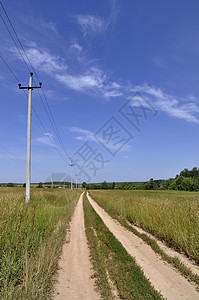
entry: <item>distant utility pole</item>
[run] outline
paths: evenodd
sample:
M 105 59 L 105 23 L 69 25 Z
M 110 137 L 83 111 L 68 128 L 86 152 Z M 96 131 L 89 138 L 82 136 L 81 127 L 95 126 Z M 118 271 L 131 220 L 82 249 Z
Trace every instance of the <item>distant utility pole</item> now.
M 52 172 L 51 179 L 51 187 L 53 190 L 53 174 Z
M 77 176 L 79 175 L 75 175 L 76 177 L 76 190 L 77 188 Z
M 37 87 L 33 87 L 32 85 L 33 77 L 33 73 L 30 73 L 29 84 L 29 86 L 27 87 L 22 87 L 20 83 L 18 85 L 20 90 L 21 89 L 28 89 L 28 109 L 27 128 L 27 148 L 26 167 L 26 202 L 27 204 L 30 200 L 30 179 L 31 157 L 31 115 L 32 97 L 32 90 L 36 88 L 41 88 L 42 84 L 41 81 L 39 84 L 41 85 Z
M 66 186 L 66 181 L 65 183 L 66 179 L 66 175 L 64 178 L 64 190 Z
M 73 188 L 72 175 L 72 168 L 75 164 L 72 163 L 72 160 L 70 165 L 69 163 L 69 166 L 71 166 L 71 191 Z

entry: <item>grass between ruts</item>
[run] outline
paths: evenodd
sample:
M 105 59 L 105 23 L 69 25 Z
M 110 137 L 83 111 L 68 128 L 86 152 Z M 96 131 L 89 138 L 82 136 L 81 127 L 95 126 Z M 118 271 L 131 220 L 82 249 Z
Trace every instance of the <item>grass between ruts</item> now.
M 0 219 L 0 299 L 38 299 L 50 299 L 52 290 L 54 276 L 58 268 L 58 262 L 65 239 L 67 227 L 80 193 L 75 191 L 71 192 L 64 190 L 49 190 L 33 191 L 31 200 L 29 204 L 25 204 L 25 196 L 24 198 L 25 189 L 20 188 L 10 189 L 2 188 L 0 191 L 0 210 L 1 214 Z
M 183 220 L 184 224 L 188 223 L 188 214 L 187 210 L 190 210 L 190 207 L 185 206 L 187 199 L 180 203 L 180 199 L 183 198 L 184 194 L 169 193 L 170 200 L 163 198 L 168 194 L 161 191 L 160 194 L 162 197 L 154 199 L 154 193 L 143 191 L 130 192 L 122 191 L 115 191 L 111 193 L 110 191 L 99 191 L 101 192 L 92 191 L 90 194 L 93 199 L 112 217 L 116 219 L 130 231 L 131 231 L 149 245 L 158 254 L 166 261 L 172 265 L 185 277 L 196 284 L 199 290 L 199 276 L 195 274 L 176 257 L 172 257 L 166 254 L 159 246 L 156 241 L 145 234 L 137 231 L 136 229 L 129 225 L 127 221 L 138 224 L 145 230 L 151 228 L 158 226 L 158 222 L 163 215 L 166 220 L 163 220 L 159 225 L 163 227 L 159 231 L 163 231 L 167 223 L 171 231 L 171 233 L 180 230 L 180 228 L 170 228 L 169 221 L 173 220 L 172 224 L 174 225 L 174 218 L 179 219 L 181 213 L 181 219 L 186 216 L 186 220 Z M 198 240 L 196 237 L 197 228 L 193 228 L 196 245 L 195 248 L 196 257 L 198 257 L 197 246 L 198 248 Z M 198 211 L 192 209 L 195 219 L 197 218 Z M 197 199 L 193 199 L 193 208 L 195 208 Z M 152 233 L 157 232 L 152 229 L 148 232 Z M 180 205 L 183 207 L 178 211 L 177 209 Z M 175 194 L 178 198 L 176 201 L 174 197 Z M 158 197 L 159 193 L 158 191 L 155 197 Z M 165 199 L 165 204 L 161 203 L 164 199 Z M 140 203 L 138 200 L 138 194 L 140 198 Z M 173 208 L 177 202 L 176 209 Z M 164 205 L 164 210 L 162 213 L 161 211 Z M 146 225 L 148 219 L 150 224 Z M 155 211 L 153 205 L 156 207 L 156 214 Z M 182 227 L 181 230 L 187 232 Z M 137 210 L 140 212 L 136 215 Z M 187 196 L 191 196 L 189 192 Z M 149 206 L 153 202 L 152 207 Z M 143 220 L 145 216 L 147 220 Z M 145 223 L 145 227 L 141 225 Z M 188 240 L 188 236 L 184 239 Z M 148 194 L 149 199 L 146 198 Z M 194 226 L 195 222 L 191 225 Z M 184 209 L 185 213 L 182 213 Z M 158 200 L 159 202 L 159 208 L 158 205 Z
M 133 257 L 130 256 L 120 243 L 108 229 L 90 204 L 85 194 L 84 195 L 84 200 L 83 204 L 84 208 L 85 221 L 86 233 L 89 245 L 91 257 L 95 272 L 94 276 L 99 290 L 103 298 L 107 300 L 112 299 L 116 299 L 112 290 L 115 286 L 117 296 L 122 299 L 163 299 L 160 293 L 157 292 L 144 275 L 143 271 L 137 265 Z M 109 284 L 110 280 L 112 282 L 113 288 Z

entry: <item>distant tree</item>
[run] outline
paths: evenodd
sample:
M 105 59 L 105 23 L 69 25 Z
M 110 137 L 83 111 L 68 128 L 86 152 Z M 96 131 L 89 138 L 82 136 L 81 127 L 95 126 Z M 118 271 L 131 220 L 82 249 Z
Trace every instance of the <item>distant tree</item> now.
M 82 183 L 82 188 L 86 188 L 87 187 L 87 183 L 85 182 Z
M 179 185 L 177 186 L 179 190 L 188 191 L 194 191 L 196 187 L 195 186 L 195 180 L 193 178 L 189 178 L 185 177 L 187 178 L 183 178 Z
M 187 176 L 183 176 L 181 175 L 175 179 L 176 184 L 177 188 L 177 190 L 184 190 L 183 183 L 183 181 L 184 177 L 188 177 Z M 182 173 L 181 171 L 180 175 Z
M 126 185 L 126 189 L 128 190 L 132 190 L 133 188 L 133 183 L 132 182 L 128 182 Z
M 198 167 L 194 167 L 190 172 L 191 172 L 192 178 L 198 178 L 199 176 L 199 169 L 196 168 Z
M 196 179 L 194 179 L 193 186 L 193 191 L 199 191 L 199 177 Z
M 114 189 L 115 189 L 115 182 L 113 182 L 111 188 Z
M 120 188 L 120 184 L 116 184 L 114 189 L 119 190 Z
M 191 177 L 191 171 L 189 171 L 186 167 L 184 170 L 180 172 L 180 176 L 185 177 Z
M 101 183 L 101 189 L 108 189 L 109 187 L 106 181 L 105 181 Z
M 162 190 L 167 190 L 172 182 L 173 182 L 174 179 L 171 178 L 166 180 L 161 180 L 161 182 L 159 186 L 159 189 Z
M 133 189 L 136 190 L 145 190 L 146 188 L 145 189 L 145 184 L 144 183 L 140 183 L 138 184 L 134 184 Z
M 25 184 L 24 182 L 23 187 L 26 188 L 26 183 Z
M 8 182 L 7 187 L 14 187 L 14 183 L 9 183 Z
M 177 190 L 178 188 L 176 182 L 177 181 L 173 179 L 170 183 L 168 187 L 169 190 Z
M 100 189 L 100 184 L 94 184 L 90 187 L 93 189 Z
M 36 187 L 39 188 L 43 188 L 43 186 L 42 182 L 39 182 L 38 186 Z
M 126 183 L 124 181 L 123 184 L 122 182 L 120 186 L 122 190 L 125 190 L 126 188 Z
M 145 189 L 148 190 L 153 190 L 157 189 L 157 185 L 153 179 L 152 177 L 145 185 Z

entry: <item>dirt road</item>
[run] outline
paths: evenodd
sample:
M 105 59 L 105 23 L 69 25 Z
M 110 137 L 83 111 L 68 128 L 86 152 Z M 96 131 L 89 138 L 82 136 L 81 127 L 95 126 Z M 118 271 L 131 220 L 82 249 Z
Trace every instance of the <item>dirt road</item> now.
M 199 299 L 199 294 L 196 290 L 194 285 L 190 283 L 167 263 L 161 260 L 157 254 L 155 254 L 153 250 L 139 238 L 132 233 L 128 231 L 123 227 L 116 221 L 111 218 L 102 208 L 98 206 L 96 202 L 92 200 L 88 194 L 88 198 L 91 204 L 99 216 L 101 217 L 105 224 L 109 229 L 121 243 L 130 255 L 131 255 L 135 258 L 137 263 L 143 270 L 146 276 L 150 281 L 157 291 L 160 291 L 163 296 L 169 300 L 174 300 L 178 299 L 189 300 Z
M 82 195 L 81 195 L 76 207 L 74 213 L 71 223 L 70 242 L 65 244 L 63 248 L 63 252 L 62 257 L 60 263 L 61 268 L 59 273 L 58 282 L 55 287 L 55 294 L 54 299 L 57 300 L 85 300 L 97 300 L 101 298 L 94 289 L 94 279 L 91 279 L 92 273 L 92 266 L 89 260 L 89 251 L 85 234 L 84 220 L 83 207 L 83 199 Z

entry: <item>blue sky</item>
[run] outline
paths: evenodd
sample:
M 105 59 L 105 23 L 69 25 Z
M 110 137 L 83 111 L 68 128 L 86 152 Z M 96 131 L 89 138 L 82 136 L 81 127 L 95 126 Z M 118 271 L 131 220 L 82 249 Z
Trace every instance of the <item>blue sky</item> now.
M 183 169 L 198 167 L 199 141 L 198 137 L 199 121 L 199 36 L 198 1 L 187 1 L 107 0 L 39 1 L 11 0 L 2 2 L 35 71 L 34 80 L 38 86 L 37 75 L 43 84 L 43 89 L 61 137 L 60 141 L 48 117 L 41 100 L 47 105 L 42 92 L 33 91 L 33 105 L 37 115 L 33 112 L 32 117 L 32 182 L 45 181 L 52 173 L 70 175 L 70 158 L 76 164 L 73 169 L 73 174 L 78 176 L 80 181 L 140 181 L 173 177 Z M 0 182 L 25 182 L 27 96 L 18 88 L 17 81 L 0 58 L 0 81 L 1 99 L 0 122 Z M 10 67 L 22 85 L 28 85 L 29 71 L 1 19 L 0 20 L 0 55 Z M 12 30 L 1 6 L 0 12 L 18 46 L 25 61 L 29 64 Z M 38 115 L 45 129 L 42 127 Z

